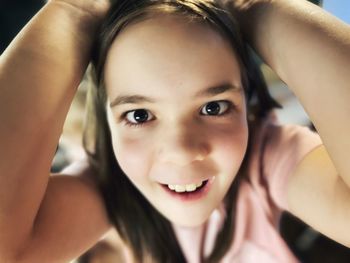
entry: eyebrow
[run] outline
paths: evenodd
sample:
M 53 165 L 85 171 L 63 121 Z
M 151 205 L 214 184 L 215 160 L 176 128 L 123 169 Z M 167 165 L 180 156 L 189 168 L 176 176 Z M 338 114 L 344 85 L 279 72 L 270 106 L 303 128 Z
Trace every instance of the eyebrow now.
M 204 90 L 201 90 L 195 94 L 195 97 L 205 97 L 218 95 L 229 91 L 233 91 L 232 92 L 241 90 L 241 86 L 236 86 L 230 83 L 225 83 L 216 86 L 210 87 Z M 128 104 L 149 103 L 153 103 L 156 101 L 153 99 L 145 96 L 139 95 L 122 95 L 117 97 L 110 103 L 110 107 L 113 107 L 118 106 L 124 104 Z

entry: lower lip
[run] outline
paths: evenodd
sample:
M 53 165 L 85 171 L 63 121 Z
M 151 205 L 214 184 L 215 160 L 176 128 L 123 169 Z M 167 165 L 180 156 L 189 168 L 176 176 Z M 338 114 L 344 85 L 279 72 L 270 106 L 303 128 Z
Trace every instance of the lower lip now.
M 175 198 L 181 201 L 195 201 L 200 199 L 204 197 L 209 191 L 211 187 L 215 177 L 213 177 L 209 179 L 204 186 L 204 187 L 201 188 L 192 192 L 183 192 L 179 193 L 169 189 L 167 185 L 161 185 L 170 196 Z

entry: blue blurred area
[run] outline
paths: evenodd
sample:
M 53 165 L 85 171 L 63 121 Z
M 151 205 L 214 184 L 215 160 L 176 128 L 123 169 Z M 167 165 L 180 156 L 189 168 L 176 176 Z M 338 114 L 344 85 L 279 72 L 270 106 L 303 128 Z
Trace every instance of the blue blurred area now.
M 339 18 L 345 22 L 349 24 L 350 24 L 350 1 L 348 0 L 323 0 L 323 8 Z

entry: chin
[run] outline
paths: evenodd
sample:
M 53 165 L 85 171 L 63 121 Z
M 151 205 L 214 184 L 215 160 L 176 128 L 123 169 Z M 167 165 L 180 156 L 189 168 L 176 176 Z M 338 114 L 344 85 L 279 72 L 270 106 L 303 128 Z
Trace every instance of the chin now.
M 171 223 L 177 226 L 184 227 L 197 227 L 202 225 L 208 220 L 210 216 L 212 211 L 207 211 L 209 212 L 197 214 L 185 213 L 181 212 L 177 213 L 177 216 L 174 216 L 174 214 L 171 215 L 166 217 Z

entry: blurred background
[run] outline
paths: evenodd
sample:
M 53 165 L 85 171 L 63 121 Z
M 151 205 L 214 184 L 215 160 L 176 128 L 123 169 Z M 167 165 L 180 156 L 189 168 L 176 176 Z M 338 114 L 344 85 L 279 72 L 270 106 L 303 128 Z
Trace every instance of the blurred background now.
M 294 253 L 298 256 L 301 262 L 347 263 L 350 262 L 350 249 L 343 246 L 325 237 L 289 214 L 285 213 L 282 218 L 281 225 L 281 233 Z M 63 132 L 52 167 L 52 172 L 57 172 L 75 160 L 80 159 L 84 153 L 81 146 L 86 88 L 86 82 L 84 79 L 80 86 L 73 102 L 65 124 Z M 28 0 L 24 1 L 12 0 L 0 0 L 0 55 L 12 40 L 36 12 L 45 4 L 45 0 Z M 273 97 L 283 105 L 283 110 L 278 110 L 277 114 L 281 123 L 293 123 L 313 127 L 302 107 L 294 96 L 285 85 L 266 64 L 261 64 L 262 69 Z M 106 263 L 113 262 L 123 262 L 116 260 L 122 257 L 117 250 L 118 244 L 118 236 L 114 233 L 110 233 L 108 238 L 110 241 L 101 242 L 81 257 L 78 262 L 95 262 Z M 350 24 L 350 0 L 312 0 L 313 3 L 321 6 L 345 22 Z

